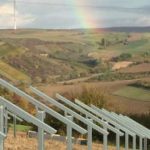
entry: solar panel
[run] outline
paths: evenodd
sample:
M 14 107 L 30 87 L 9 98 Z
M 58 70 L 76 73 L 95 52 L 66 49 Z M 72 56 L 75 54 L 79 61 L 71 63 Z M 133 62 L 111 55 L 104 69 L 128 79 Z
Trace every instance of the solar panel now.
M 26 121 L 32 123 L 38 127 L 42 128 L 47 132 L 51 134 L 53 134 L 57 132 L 55 129 L 47 125 L 35 117 L 31 115 L 19 107 L 10 102 L 4 98 L 2 97 L 0 97 L 0 104 L 5 106 L 9 111 L 17 115 Z
M 131 131 L 133 127 L 134 128 L 138 129 L 139 132 L 145 133 L 146 138 L 144 138 L 144 150 L 147 150 L 147 140 L 149 133 L 150 130 L 138 123 L 130 118 L 126 116 L 124 116 L 120 114 L 119 116 L 122 117 L 124 121 L 125 121 L 125 120 L 129 122 L 129 125 L 132 125 L 130 129 Z M 101 114 L 105 115 L 110 118 L 115 120 L 119 120 L 116 118 L 114 118 L 114 116 L 106 110 L 104 109 L 100 110 L 102 109 L 97 108 L 93 105 L 91 105 L 92 108 L 96 110 Z M 143 137 L 135 133 L 138 133 L 136 132 L 134 133 L 139 136 L 140 136 L 140 142 L 139 146 L 140 144 L 140 149 L 142 148 L 143 140 L 142 141 Z M 126 149 L 128 149 L 128 143 L 126 143 Z M 122 121 L 120 121 L 121 126 L 122 125 Z M 133 142 L 134 147 L 136 147 L 136 146 Z M 133 138 L 135 142 L 135 138 L 133 136 Z M 117 115 L 118 114 L 113 113 L 113 114 Z M 128 140 L 128 136 L 127 139 L 125 140 Z
M 7 110 L 8 115 L 12 116 L 10 117 L 15 117 L 18 121 L 22 122 L 24 120 L 14 114 L 8 111 Z
M 145 138 L 149 138 L 149 132 L 145 133 L 147 132 L 144 132 L 144 130 L 138 128 L 138 126 L 133 124 L 130 120 L 128 121 L 124 116 L 120 115 L 118 115 L 120 119 L 121 117 L 122 121 L 123 122 L 127 124 L 131 127 L 135 129 L 141 133 L 144 133 L 145 137 L 139 136 L 139 146 L 140 150 L 142 150 L 143 146 L 143 139 Z M 117 115 L 116 113 L 112 113 L 112 114 Z
M 87 106 L 89 107 L 85 107 L 89 109 L 88 110 L 92 112 L 96 115 L 107 121 L 109 123 L 113 125 L 126 133 L 132 136 L 135 136 L 135 133 L 132 132 L 126 128 L 125 128 L 116 122 L 115 121 L 114 122 L 112 118 L 105 115 L 101 110 L 102 109 L 100 109 L 95 106 L 91 104 L 91 107 Z
M 118 135 L 123 136 L 123 133 L 119 131 L 119 130 L 108 124 L 104 121 L 95 116 L 87 111 L 81 107 L 77 105 L 74 103 L 73 103 L 67 99 L 62 96 L 58 94 L 56 94 L 56 97 L 60 100 L 67 104 L 68 104 L 74 108 L 87 116 L 88 119 L 88 117 L 99 123 L 103 126 L 105 126 L 110 130 L 115 133 L 120 134 Z
M 4 109 L 4 133 L 7 134 L 8 131 L 7 130 L 8 130 L 8 121 L 10 118 L 9 116 L 13 117 L 13 125 L 14 125 L 13 131 L 14 130 L 14 137 L 16 137 L 16 121 L 18 120 L 18 121 L 22 122 L 23 120 L 19 117 L 5 109 Z M 9 116 L 8 116 L 9 115 Z
M 9 101 L 2 97 L 0 97 L 0 105 L 2 105 L 5 107 L 2 109 L 1 110 L 1 114 L 2 114 L 0 118 L 1 118 L 0 121 L 1 125 L 0 123 L 0 129 L 1 129 L 0 131 L 4 133 L 4 113 L 5 111 L 4 108 L 24 119 L 26 121 L 31 123 L 35 125 L 40 129 L 42 129 L 42 130 L 47 132 L 51 134 L 53 134 L 57 132 L 58 131 L 53 128 L 49 126 L 33 116 L 28 113 L 19 107 L 15 105 Z M 41 141 L 38 141 L 38 146 L 41 147 L 43 146 L 44 148 L 44 143 L 41 143 Z M 0 146 L 1 150 L 3 150 L 3 140 L 1 140 L 1 144 L 2 143 Z M 14 129 L 14 137 L 16 136 L 16 132 Z M 44 149 L 39 149 L 42 150 Z M 16 125 L 16 122 L 15 123 Z
M 127 134 L 130 133 L 134 138 L 135 134 L 131 132 L 128 130 L 127 130 L 121 126 L 117 124 L 115 124 L 117 123 L 113 121 L 107 117 L 106 117 L 102 114 L 98 113 L 98 112 L 87 105 L 76 99 L 75 102 L 76 103 L 80 106 L 88 111 L 89 111 L 95 115 L 101 118 L 101 119 L 105 119 L 104 120 L 108 122 L 106 123 L 110 123 L 114 125 L 118 125 L 114 127 L 117 127 L 119 130 L 121 128 L 123 129 L 128 133 L 125 135 L 126 139 L 125 142 L 127 150 L 128 148 L 128 136 L 127 138 L 128 135 Z M 119 138 L 118 134 L 116 134 L 116 142 L 117 150 L 121 149 L 120 148 L 120 136 Z
M 6 88 L 20 96 L 26 98 L 26 100 L 27 100 L 38 108 L 40 108 L 40 109 L 45 111 L 45 112 L 59 120 L 64 123 L 68 125 L 71 125 L 73 129 L 74 129 L 82 134 L 88 133 L 87 132 L 86 130 L 82 128 L 78 125 L 74 123 L 60 114 L 50 108 L 44 104 L 40 102 L 34 98 L 24 92 L 17 88 L 5 81 L 1 79 L 0 80 L 0 85 L 1 85 Z
M 0 137 L 0 150 L 3 150 L 4 148 L 4 139 L 5 137 L 3 125 L 4 121 L 3 114 L 4 116 L 4 111 L 3 106 L 0 105 L 0 134 L 1 132 Z
M 119 129 L 125 132 L 125 150 L 128 150 L 129 148 L 129 135 L 132 136 L 133 140 L 135 138 L 136 134 L 132 132 L 115 121 L 114 122 L 113 117 L 106 114 L 100 109 L 93 105 L 91 105 L 91 107 L 95 113 L 96 110 L 98 112 L 94 114 L 99 115 L 97 116 L 101 117 L 107 121 L 108 122 L 112 124 L 118 128 Z
M 31 115 L 19 107 L 2 97 L 0 97 L 0 150 L 4 150 L 4 138 L 7 136 L 3 133 L 7 133 L 7 125 L 8 115 L 12 116 L 16 120 L 22 121 L 22 119 L 28 122 L 32 123 L 38 127 L 38 140 L 39 144 L 38 146 L 38 150 L 44 150 L 44 131 L 48 132 L 48 133 L 52 134 L 56 132 L 56 130 L 44 123 L 45 113 L 49 114 L 67 125 L 67 150 L 73 150 L 72 143 L 72 128 L 82 134 L 88 133 L 88 150 L 92 150 L 92 131 L 93 129 L 103 134 L 103 145 L 104 143 L 103 149 L 106 150 L 108 149 L 108 131 L 110 130 L 116 134 L 116 150 L 120 150 L 120 136 L 123 136 L 125 131 L 125 150 L 129 150 L 129 136 L 132 136 L 133 142 L 133 150 L 136 150 L 136 136 L 140 137 L 139 138 L 139 150 L 143 150 L 143 143 L 144 145 L 144 150 L 147 150 L 147 139 L 150 139 L 150 130 L 138 123 L 132 119 L 126 116 L 112 112 L 110 112 L 104 109 L 100 109 L 93 105 L 91 107 L 76 99 L 74 103 L 70 101 L 66 98 L 58 94 L 55 96 L 61 101 L 58 101 L 50 97 L 49 96 L 33 87 L 30 87 L 31 90 L 46 101 L 54 105 L 58 108 L 64 111 L 65 116 L 63 116 L 36 99 L 19 89 L 4 80 L 0 79 L 0 85 L 6 88 L 20 96 L 26 99 L 36 107 L 37 111 L 37 116 L 35 117 Z M 75 117 L 78 120 L 87 125 L 87 130 L 81 127 L 72 121 Z M 73 111 L 70 107 L 74 108 Z
M 89 121 L 80 115 L 70 109 L 57 101 L 54 99 L 48 96 L 42 92 L 32 87 L 31 86 L 31 90 L 36 94 L 44 99 L 48 102 L 56 106 L 60 109 L 67 112 L 69 114 L 73 116 L 82 122 L 88 125 L 88 124 L 92 126 L 93 128 L 99 132 L 101 132 L 103 134 L 107 134 L 109 133 L 100 127 L 96 125 L 90 121 Z
M 146 134 L 150 135 L 150 130 L 145 127 L 132 119 L 126 116 L 124 116 L 124 119 L 128 121 L 137 128 Z
M 107 110 L 103 109 L 102 110 L 102 111 L 111 117 L 117 122 L 121 124 L 123 126 L 127 128 L 133 132 L 138 136 L 141 138 L 144 138 L 146 136 L 142 133 L 140 132 L 142 131 L 135 129 L 137 128 L 133 128 L 132 124 L 127 124 L 129 123 L 125 122 L 116 115 L 118 114 L 108 112 Z M 136 137 L 133 137 L 133 149 L 135 150 L 136 148 Z
M 90 118 L 94 121 L 101 124 L 106 131 L 108 129 L 115 133 L 119 136 L 123 136 L 123 133 L 117 129 L 107 123 L 94 115 L 89 112 L 78 105 L 70 101 L 64 97 L 59 94 L 56 94 L 56 97 L 63 102 L 72 107 L 78 111 L 79 111 L 83 114 L 86 115 L 87 119 L 88 117 Z M 104 138 L 104 149 L 107 149 L 107 140 L 106 142 L 107 137 L 106 136 L 102 137 Z
M 75 100 L 76 103 L 87 110 L 100 117 L 103 117 L 104 120 L 104 115 L 102 115 L 99 113 L 98 113 L 94 110 L 88 106 L 78 100 Z M 136 128 L 134 130 L 136 134 L 140 136 L 140 144 L 139 144 L 140 146 L 140 150 L 142 150 L 142 139 L 144 135 L 141 129 L 143 129 L 143 130 L 145 129 L 141 127 L 138 131 L 136 124 L 134 127 Z M 122 121 L 121 119 L 122 123 L 127 124 L 128 127 L 131 127 L 131 122 L 128 117 L 128 121 L 127 120 L 127 116 L 125 120 L 124 116 L 120 115 L 119 116 L 120 118 L 121 116 L 123 120 Z M 128 148 L 128 136 L 126 133 L 125 140 L 126 138 L 126 144 L 125 142 L 126 148 L 127 150 Z M 117 115 L 115 113 L 111 113 L 110 119 L 111 118 L 112 118 L 113 115 Z M 148 134 L 150 133 L 145 134 L 146 137 L 148 137 Z M 105 119 L 107 120 L 106 116 Z M 129 122 L 129 124 L 127 123 L 126 122 Z M 135 138 L 134 135 L 133 138 Z M 120 147 L 116 148 L 119 149 L 119 148 Z M 115 122 L 110 122 L 113 123 Z M 147 130 L 149 131 L 148 128 Z M 96 108 L 95 106 L 94 108 Z M 134 125 L 133 123 L 132 125 Z M 134 146 L 135 148 L 135 145 Z
M 132 119 L 126 116 L 124 117 L 132 122 L 131 123 L 131 124 L 135 124 L 136 127 L 140 129 L 138 130 L 144 131 L 142 132 L 149 133 L 150 131 L 150 130 L 145 127 L 142 125 L 138 123 Z M 144 138 L 144 150 L 147 150 L 147 146 L 148 142 L 147 144 L 147 138 Z M 140 147 L 141 145 L 140 150 L 142 148 L 142 144 L 143 142 L 141 138 L 140 139 Z
M 44 111 L 48 114 L 59 120 L 67 125 L 67 128 L 71 127 L 72 128 L 76 130 L 77 131 L 82 134 L 86 134 L 87 132 L 87 130 L 83 129 L 83 128 L 76 124 L 72 121 L 58 113 L 44 104 L 40 102 L 26 93 L 17 88 L 9 83 L 2 79 L 0 79 L 0 85 L 1 85 L 6 88 L 20 96 L 25 98 L 26 99 L 31 103 L 37 108 L 38 111 L 39 109 Z M 41 133 L 41 137 L 40 135 L 39 138 L 42 137 L 42 132 L 42 128 L 40 132 Z M 69 142 L 68 147 L 71 145 Z M 43 141 L 43 139 L 45 138 L 42 138 L 42 143 Z M 68 137 L 68 141 L 70 140 Z M 70 135 L 69 133 L 66 134 Z M 40 147 L 39 150 L 41 150 Z
M 105 135 L 109 134 L 108 133 L 107 131 L 98 126 L 92 122 L 92 120 L 87 119 L 83 117 L 77 113 L 73 111 L 67 107 L 60 103 L 54 99 L 48 96 L 42 92 L 33 87 L 30 87 L 31 90 L 36 94 L 44 99 L 45 101 L 50 103 L 56 106 L 60 109 L 67 113 L 68 114 L 73 116 L 71 117 L 75 117 L 76 118 L 88 126 L 88 148 L 91 149 L 92 137 L 91 130 L 94 129 L 99 132 Z
M 112 114 L 115 118 L 116 116 L 116 119 L 121 120 L 119 121 L 123 123 L 121 124 L 126 124 L 124 125 L 128 127 L 129 129 L 130 127 L 130 130 L 134 131 L 137 135 L 142 137 L 142 138 L 146 137 L 150 138 L 150 136 L 147 134 L 146 134 L 137 128 L 133 128 L 134 126 L 130 123 L 120 116 L 116 114 L 113 112 L 111 112 L 111 116 Z

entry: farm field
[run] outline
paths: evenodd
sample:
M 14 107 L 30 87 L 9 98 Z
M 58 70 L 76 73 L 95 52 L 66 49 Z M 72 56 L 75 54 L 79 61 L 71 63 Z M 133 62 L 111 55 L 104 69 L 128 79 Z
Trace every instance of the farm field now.
M 122 113 L 140 114 L 149 112 L 150 104 L 150 102 L 149 101 L 145 101 L 133 100 L 133 99 L 129 97 L 127 98 L 123 96 L 113 95 L 114 92 L 124 88 L 124 87 L 129 85 L 137 81 L 138 80 L 124 80 L 122 81 L 103 82 L 94 82 L 78 83 L 71 85 L 64 85 L 60 84 L 52 85 L 37 85 L 36 87 L 44 92 L 48 95 L 55 98 L 55 94 L 58 93 L 62 94 L 62 95 L 66 93 L 71 93 L 71 95 L 75 95 L 79 93 L 81 93 L 83 87 L 88 87 L 95 88 L 100 91 L 104 91 L 106 94 L 108 98 L 107 99 L 108 104 L 110 105 L 110 109 L 114 111 L 118 111 Z M 144 80 L 148 80 L 147 77 L 146 79 L 142 79 Z M 135 106 L 134 108 L 131 106 Z
M 144 101 L 150 101 L 150 94 L 149 90 L 144 89 L 135 87 L 127 86 L 125 87 L 124 87 L 121 89 L 113 93 L 116 95 L 124 97 L 135 100 Z
M 124 69 L 119 70 L 119 72 L 126 73 L 132 73 L 145 72 L 150 72 L 150 63 L 144 63 L 142 64 L 134 65 L 130 67 L 128 67 Z

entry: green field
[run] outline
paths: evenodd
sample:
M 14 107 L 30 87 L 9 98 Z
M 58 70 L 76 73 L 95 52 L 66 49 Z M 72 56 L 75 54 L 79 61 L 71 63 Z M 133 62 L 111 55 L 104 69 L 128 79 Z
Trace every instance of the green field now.
M 26 132 L 30 130 L 32 128 L 30 126 L 20 125 L 16 125 L 16 129 L 17 131 Z M 13 124 L 9 124 L 9 127 L 12 129 L 14 129 L 14 125 Z
M 114 94 L 119 96 L 124 97 L 135 100 L 144 101 L 150 101 L 150 91 L 145 89 L 135 87 L 129 86 L 127 86 L 113 93 Z

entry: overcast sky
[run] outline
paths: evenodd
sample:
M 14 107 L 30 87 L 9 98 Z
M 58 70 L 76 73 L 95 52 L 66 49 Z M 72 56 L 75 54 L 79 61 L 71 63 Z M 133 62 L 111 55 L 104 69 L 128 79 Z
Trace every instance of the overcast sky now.
M 16 9 L 17 16 L 17 26 L 20 28 L 75 28 L 98 27 L 103 27 L 126 26 L 150 26 L 150 0 L 17 0 L 17 11 Z M 13 0 L 0 0 L 0 28 L 13 28 Z

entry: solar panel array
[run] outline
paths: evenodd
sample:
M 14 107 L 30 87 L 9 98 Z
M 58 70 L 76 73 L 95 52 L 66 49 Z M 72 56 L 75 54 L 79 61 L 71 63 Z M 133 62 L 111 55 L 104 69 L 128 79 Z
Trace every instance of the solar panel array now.
M 121 146 L 120 145 L 120 138 L 124 136 L 125 138 L 125 150 L 130 150 L 129 142 L 129 138 L 132 137 L 132 149 L 135 150 L 137 149 L 137 138 L 139 138 L 139 150 L 147 150 L 147 140 L 150 139 L 150 130 L 126 116 L 116 114 L 116 113 L 108 111 L 104 109 L 100 109 L 93 105 L 89 106 L 76 99 L 75 103 L 60 95 L 61 94 L 56 94 L 57 100 L 50 97 L 44 93 L 34 87 L 30 87 L 31 91 L 39 97 L 43 99 L 42 102 L 30 95 L 21 90 L 4 80 L 0 78 L 0 86 L 9 90 L 24 98 L 30 103 L 34 105 L 37 111 L 36 117 L 30 114 L 21 108 L 17 106 L 5 98 L 0 96 L 0 150 L 4 150 L 4 140 L 7 135 L 8 121 L 10 115 L 14 118 L 14 126 L 16 123 L 16 119 L 20 121 L 24 120 L 37 126 L 38 128 L 38 150 L 45 150 L 44 143 L 44 133 L 46 132 L 50 134 L 53 134 L 57 132 L 54 128 L 44 122 L 45 116 L 48 114 L 52 116 L 66 125 L 67 129 L 66 133 L 67 139 L 67 150 L 73 150 L 72 131 L 73 129 L 82 134 L 87 134 L 87 149 L 92 150 L 92 134 L 93 130 L 97 131 L 101 135 L 103 136 L 103 150 L 108 150 L 108 136 L 110 131 L 116 134 L 116 150 L 120 150 Z M 46 105 L 45 102 L 48 104 L 51 104 L 64 112 L 64 116 Z M 84 128 L 74 122 L 74 119 L 78 120 L 87 126 Z

